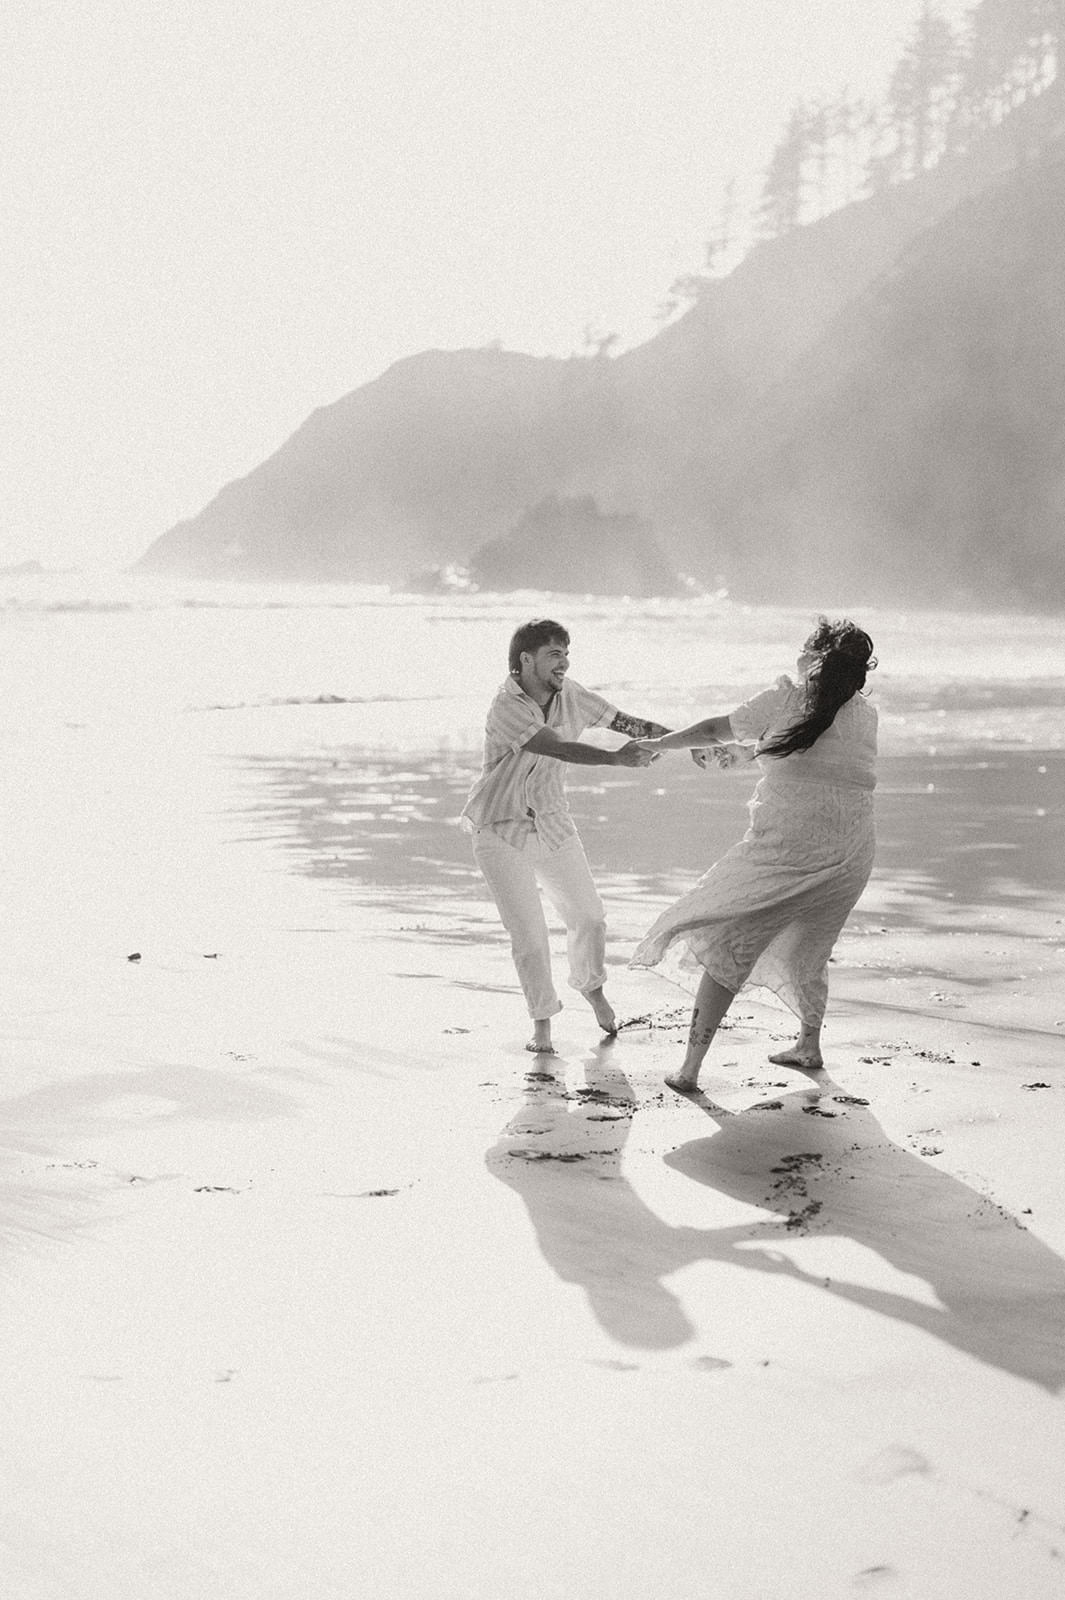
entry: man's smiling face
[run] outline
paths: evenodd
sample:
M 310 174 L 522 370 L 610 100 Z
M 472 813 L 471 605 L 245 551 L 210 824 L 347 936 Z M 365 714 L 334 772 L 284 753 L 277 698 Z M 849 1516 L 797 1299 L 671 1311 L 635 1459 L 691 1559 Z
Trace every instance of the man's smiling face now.
M 533 653 L 527 652 L 522 654 L 523 684 L 527 689 L 548 694 L 556 692 L 561 688 L 569 665 L 568 648 L 559 640 L 553 640 L 543 645 Z

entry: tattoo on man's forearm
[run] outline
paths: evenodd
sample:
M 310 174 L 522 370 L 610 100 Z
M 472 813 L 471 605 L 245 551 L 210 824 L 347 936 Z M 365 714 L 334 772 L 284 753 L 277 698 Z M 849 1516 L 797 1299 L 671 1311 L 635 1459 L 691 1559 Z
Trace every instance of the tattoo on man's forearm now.
M 631 716 L 623 712 L 618 712 L 609 726 L 611 730 L 637 739 L 657 737 L 660 733 L 664 733 L 665 729 L 652 721 Z

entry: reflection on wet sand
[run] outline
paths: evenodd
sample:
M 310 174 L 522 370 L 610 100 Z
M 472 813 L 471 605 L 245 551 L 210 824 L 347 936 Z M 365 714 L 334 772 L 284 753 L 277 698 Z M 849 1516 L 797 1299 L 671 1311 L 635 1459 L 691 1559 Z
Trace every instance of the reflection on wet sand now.
M 901 902 L 877 913 L 886 926 L 906 925 L 916 913 L 928 930 L 944 923 L 944 905 L 950 905 L 950 929 L 955 930 L 959 907 L 1024 908 L 1065 888 L 1065 812 L 1049 799 L 1065 790 L 1065 755 L 1036 750 L 996 755 L 882 757 L 877 801 L 878 831 L 877 878 L 906 890 Z M 475 768 L 454 755 L 395 758 L 354 750 L 282 760 L 262 758 L 243 764 L 250 781 L 244 824 L 255 837 L 275 839 L 306 876 L 347 880 L 359 886 L 361 897 L 410 910 L 488 900 L 457 819 Z M 738 777 L 708 776 L 678 762 L 655 769 L 654 779 L 604 769 L 600 783 L 570 782 L 571 801 L 593 869 L 608 892 L 616 875 L 619 890 L 653 899 L 675 895 L 737 839 L 746 826 L 746 801 L 754 782 Z
M 890 1140 L 868 1106 L 842 1092 L 825 1073 L 811 1074 L 812 1086 L 731 1113 L 702 1095 L 692 1097 L 717 1129 L 665 1155 L 666 1164 L 695 1183 L 768 1213 L 764 1220 L 717 1228 L 674 1227 L 662 1221 L 633 1189 L 622 1171 L 622 1155 L 638 1104 L 630 1083 L 602 1050 L 586 1061 L 587 1089 L 569 1092 L 555 1080 L 530 1083 L 527 1098 L 486 1158 L 490 1171 L 522 1197 L 544 1256 L 561 1280 L 581 1286 L 601 1327 L 620 1343 L 649 1350 L 677 1347 L 700 1335 L 679 1295 L 666 1284 L 670 1275 L 699 1261 L 785 1275 L 811 1288 L 914 1326 L 983 1362 L 1055 1392 L 1065 1385 L 1065 1262 L 1000 1206 L 952 1175 L 939 1171 Z M 936 1305 L 904 1293 L 807 1273 L 787 1252 L 787 1241 L 805 1233 L 845 1238 L 875 1253 L 894 1270 L 927 1283 Z

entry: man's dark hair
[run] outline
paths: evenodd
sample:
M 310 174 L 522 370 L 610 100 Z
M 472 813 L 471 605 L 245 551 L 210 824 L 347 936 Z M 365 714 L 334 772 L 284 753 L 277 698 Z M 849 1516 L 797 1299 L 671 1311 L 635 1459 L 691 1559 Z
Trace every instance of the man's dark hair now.
M 521 656 L 523 652 L 534 653 L 543 646 L 556 640 L 568 648 L 570 641 L 569 633 L 561 624 L 550 619 L 533 619 L 520 626 L 511 637 L 509 648 L 509 673 L 517 677 L 521 670 Z

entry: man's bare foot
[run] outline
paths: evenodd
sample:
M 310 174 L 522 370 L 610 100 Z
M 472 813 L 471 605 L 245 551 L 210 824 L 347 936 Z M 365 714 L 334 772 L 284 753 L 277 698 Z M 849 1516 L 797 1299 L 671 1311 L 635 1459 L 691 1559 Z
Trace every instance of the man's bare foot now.
M 525 1049 L 532 1053 L 539 1054 L 556 1054 L 552 1041 L 550 1019 L 535 1019 L 533 1037 L 525 1044 Z
M 697 1075 L 693 1077 L 686 1075 L 682 1072 L 666 1075 L 664 1080 L 667 1086 L 682 1094 L 689 1094 L 697 1090 L 698 1084 Z
M 791 1065 L 810 1070 L 823 1070 L 823 1061 L 820 1052 L 812 1052 L 801 1050 L 796 1046 L 784 1051 L 772 1054 L 768 1058 L 771 1063 L 781 1065 Z
M 605 1034 L 612 1035 L 616 1034 L 618 1030 L 616 1015 L 612 1007 L 605 997 L 604 990 L 600 989 L 587 992 L 586 997 L 592 1008 L 601 1029 Z

